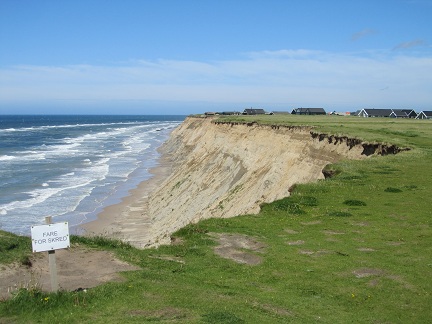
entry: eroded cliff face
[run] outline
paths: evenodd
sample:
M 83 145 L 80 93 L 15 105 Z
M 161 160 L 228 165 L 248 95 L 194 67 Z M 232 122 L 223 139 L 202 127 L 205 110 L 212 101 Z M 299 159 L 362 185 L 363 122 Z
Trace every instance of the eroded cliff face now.
M 148 212 L 152 219 L 152 230 L 153 236 L 150 240 L 153 246 L 170 243 L 170 234 L 188 224 L 212 217 L 231 217 L 243 214 L 258 213 L 262 202 L 269 202 L 289 196 L 291 187 L 295 184 L 309 182 L 324 178 L 322 170 L 326 165 L 347 158 L 359 159 L 366 157 L 365 148 L 360 141 L 356 142 L 347 138 L 332 139 L 322 138 L 312 132 L 310 127 L 263 126 L 255 124 L 215 123 L 209 118 L 196 118 L 188 117 L 180 127 L 174 130 L 169 140 L 164 144 L 163 151 L 173 159 L 174 163 L 172 175 L 149 197 Z

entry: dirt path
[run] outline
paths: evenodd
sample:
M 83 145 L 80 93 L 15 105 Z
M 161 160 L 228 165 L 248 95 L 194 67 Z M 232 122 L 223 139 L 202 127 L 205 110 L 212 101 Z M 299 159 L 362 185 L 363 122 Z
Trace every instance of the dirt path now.
M 73 247 L 73 248 L 56 251 L 56 260 L 58 277 L 58 281 L 60 289 L 71 291 L 78 289 L 91 288 L 106 282 L 113 281 L 121 281 L 125 279 L 118 273 L 123 271 L 138 270 L 139 268 L 128 264 L 117 259 L 112 253 L 105 251 L 92 250 L 79 247 Z M 12 296 L 11 292 L 15 291 L 20 288 L 26 288 L 39 287 L 44 291 L 51 291 L 48 255 L 47 253 L 37 253 L 32 256 L 31 263 L 31 267 L 17 264 L 13 264 L 8 266 L 0 265 L 0 298 L 8 298 Z

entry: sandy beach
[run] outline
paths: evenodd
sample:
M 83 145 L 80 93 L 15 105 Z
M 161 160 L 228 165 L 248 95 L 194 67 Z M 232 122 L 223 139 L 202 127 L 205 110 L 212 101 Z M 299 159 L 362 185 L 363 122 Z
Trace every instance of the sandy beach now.
M 80 226 L 79 233 L 85 235 L 104 235 L 124 240 L 138 247 L 146 247 L 150 242 L 150 237 L 153 237 L 152 233 L 151 216 L 147 214 L 147 205 L 150 194 L 155 191 L 158 187 L 171 173 L 173 164 L 167 154 L 163 154 L 162 149 L 158 149 L 162 156 L 158 160 L 158 165 L 150 170 L 151 178 L 140 183 L 136 188 L 131 190 L 128 196 L 123 198 L 121 202 L 107 207 L 99 214 L 96 220 L 86 223 Z

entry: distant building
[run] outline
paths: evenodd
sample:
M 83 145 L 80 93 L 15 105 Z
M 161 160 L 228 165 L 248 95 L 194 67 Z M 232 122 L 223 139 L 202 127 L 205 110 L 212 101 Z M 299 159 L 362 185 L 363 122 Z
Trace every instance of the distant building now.
M 392 114 L 392 109 L 381 109 L 369 108 L 365 108 L 360 111 L 358 115 L 360 117 L 390 117 L 391 112 Z
M 243 113 L 241 114 L 246 115 L 260 115 L 265 114 L 265 113 L 264 109 L 255 109 L 249 108 L 251 109 L 244 109 Z
M 415 118 L 417 115 L 415 111 L 411 109 L 385 109 L 367 108 L 363 108 L 357 115 L 357 116 L 362 117 L 381 117 L 402 118 Z
M 414 110 L 410 109 L 392 109 L 392 114 L 391 112 L 390 117 L 395 118 L 414 118 L 418 115 L 417 114 Z
M 416 119 L 432 119 L 432 111 L 421 111 L 416 117 Z
M 324 108 L 296 108 L 292 110 L 291 114 L 302 115 L 326 115 L 326 110 L 325 112 Z

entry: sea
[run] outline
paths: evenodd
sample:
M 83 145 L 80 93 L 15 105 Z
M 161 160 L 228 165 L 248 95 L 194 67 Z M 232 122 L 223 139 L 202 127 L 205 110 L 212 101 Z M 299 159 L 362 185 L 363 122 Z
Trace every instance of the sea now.
M 150 115 L 144 116 L 94 115 L 0 115 L 0 229 L 20 235 L 30 236 L 31 226 L 45 224 L 45 217 L 51 216 L 53 222 L 68 222 L 72 234 L 77 232 L 81 224 L 97 219 L 97 215 L 106 207 L 118 203 L 141 182 L 152 177 L 148 170 L 157 166 L 159 155 L 157 150 L 168 138 L 171 132 L 184 120 L 186 116 L 162 116 Z

